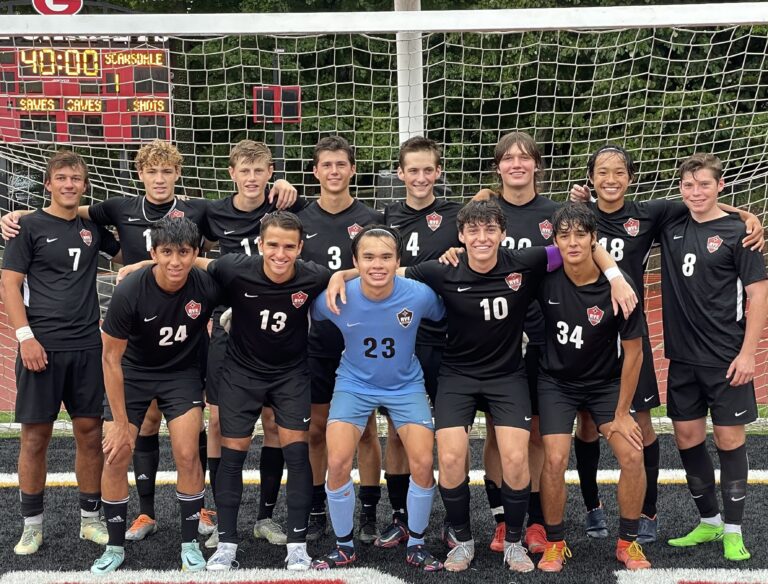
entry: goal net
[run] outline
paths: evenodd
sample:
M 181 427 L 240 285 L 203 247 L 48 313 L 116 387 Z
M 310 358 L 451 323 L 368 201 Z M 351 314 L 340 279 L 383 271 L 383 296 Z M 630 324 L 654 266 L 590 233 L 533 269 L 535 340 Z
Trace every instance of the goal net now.
M 265 142 L 274 150 L 277 172 L 310 198 L 319 192 L 312 174 L 311 149 L 322 135 L 343 134 L 357 149 L 356 195 L 376 207 L 405 195 L 396 175 L 398 144 L 408 136 L 422 133 L 443 145 L 445 196 L 461 199 L 497 182 L 492 162 L 494 144 L 509 130 L 525 130 L 533 135 L 546 155 L 542 194 L 562 200 L 573 183 L 585 183 L 588 154 L 609 140 L 629 149 L 639 164 L 639 176 L 630 193 L 640 199 L 677 196 L 675 173 L 680 160 L 694 152 L 712 152 L 724 161 L 727 186 L 721 201 L 747 208 L 765 220 L 768 180 L 768 9 L 756 3 L 701 6 L 695 24 L 681 7 L 357 14 L 271 15 L 114 15 L 107 19 L 86 15 L 58 19 L 53 37 L 30 17 L 4 17 L 0 23 L 0 199 L 3 212 L 43 205 L 42 171 L 47 157 L 59 147 L 72 147 L 87 158 L 92 182 L 86 204 L 111 196 L 141 194 L 132 159 L 142 143 L 157 138 L 172 140 L 185 156 L 178 194 L 216 199 L 231 194 L 233 186 L 226 171 L 229 149 L 244 137 Z M 666 376 L 661 329 L 658 257 L 653 256 L 646 284 L 648 316 L 662 393 Z M 14 369 L 16 342 L 8 326 L 1 330 L 0 412 L 12 412 L 15 394 Z M 768 347 L 764 336 L 759 353 L 756 386 L 760 403 L 768 403 L 764 362 Z M 99 287 L 105 301 L 109 298 L 112 266 L 104 265 Z M 728 24 L 729 16 L 738 14 L 741 24 Z M 0 426 L 13 420 L 6 413 Z

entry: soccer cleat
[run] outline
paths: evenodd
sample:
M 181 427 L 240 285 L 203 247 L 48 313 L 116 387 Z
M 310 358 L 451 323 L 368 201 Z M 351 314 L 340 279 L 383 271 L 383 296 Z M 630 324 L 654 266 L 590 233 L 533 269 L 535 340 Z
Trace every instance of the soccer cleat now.
M 511 543 L 505 541 L 504 562 L 510 570 L 515 572 L 524 573 L 533 571 L 535 567 L 532 560 L 527 553 L 528 550 L 519 542 Z
M 637 540 L 638 543 L 644 545 L 656 542 L 657 538 L 658 522 L 656 514 L 652 518 L 641 514 L 639 520 Z
M 443 569 L 443 564 L 438 560 L 422 545 L 414 545 L 407 548 L 406 562 L 411 565 L 419 568 L 426 572 L 435 572 Z
M 743 561 L 751 558 L 751 554 L 744 546 L 742 534 L 738 533 L 725 533 L 723 536 L 724 557 L 729 560 L 734 561 Z
M 378 539 L 380 535 L 377 527 L 375 518 L 370 518 L 362 512 L 359 517 L 359 522 L 360 526 L 358 532 L 358 539 L 365 544 L 373 544 Z
M 80 539 L 87 540 L 100 545 L 108 545 L 109 537 L 106 525 L 100 517 L 95 516 L 93 517 L 81 517 L 80 531 L 79 535 Z
M 498 552 L 505 552 L 506 522 L 499 522 L 496 526 L 493 538 L 489 546 L 491 551 Z
M 397 547 L 399 544 L 407 542 L 409 538 L 409 533 L 406 525 L 398 519 L 394 519 L 393 522 L 382 531 L 380 536 L 374 541 L 374 546 L 386 549 Z
M 216 551 L 208 560 L 206 564 L 206 570 L 211 571 L 228 571 L 234 568 L 237 568 L 236 555 L 238 545 L 234 543 L 222 543 L 224 542 L 218 544 Z
M 616 557 L 618 561 L 623 563 L 628 570 L 635 570 L 650 569 L 651 564 L 647 559 L 641 547 L 636 541 L 630 542 L 619 539 L 617 544 L 616 553 Z
M 454 530 L 452 526 L 446 521 L 442 524 L 441 533 L 441 539 L 449 549 L 454 549 L 459 543 Z
M 197 541 L 192 542 L 186 542 L 181 544 L 181 549 L 182 571 L 196 572 L 206 570 L 206 561 L 200 549 Z
M 277 545 L 285 545 L 287 542 L 287 537 L 281 526 L 272 520 L 272 518 L 266 518 L 261 520 L 257 520 L 254 526 L 253 531 L 254 538 L 259 539 L 266 539 L 270 544 Z
M 92 574 L 101 575 L 110 573 L 114 571 L 122 565 L 124 561 L 124 548 L 121 546 L 117 546 L 107 545 L 105 550 L 101 556 L 93 563 L 90 570 Z
M 311 567 L 312 559 L 307 553 L 306 544 L 304 543 L 291 543 L 287 545 L 287 555 L 285 559 L 285 566 L 287 570 L 296 571 L 306 571 Z
M 709 542 L 717 541 L 723 538 L 723 533 L 724 529 L 723 524 L 716 526 L 702 522 L 695 528 L 684 536 L 668 540 L 668 544 L 674 547 L 690 547 Z
M 310 513 L 306 539 L 307 542 L 317 541 L 326 534 L 327 528 L 327 517 L 325 513 Z
M 542 557 L 538 563 L 538 569 L 545 572 L 561 572 L 567 559 L 573 556 L 565 541 L 552 542 L 548 541 L 547 546 Z
M 474 557 L 474 540 L 457 541 L 457 545 L 449 552 L 444 563 L 444 568 L 449 571 L 456 572 L 463 571 L 468 569 Z
M 311 567 L 317 570 L 324 570 L 347 566 L 358 560 L 353 546 L 347 546 L 337 545 L 335 548 L 325 555 L 312 560 Z
M 28 555 L 36 553 L 41 545 L 43 540 L 42 531 L 42 524 L 25 524 L 21 538 L 14 548 L 14 553 L 18 555 Z
M 156 521 L 145 514 L 140 514 L 126 531 L 125 536 L 126 541 L 140 541 L 148 536 L 157 532 L 158 527 Z
M 208 537 L 204 544 L 207 549 L 217 549 L 219 542 L 219 537 L 217 529 Z
M 200 517 L 198 525 L 198 534 L 208 536 L 215 532 L 217 528 L 216 521 L 216 512 L 208 509 L 202 508 L 200 512 Z
M 585 530 L 588 537 L 598 539 L 608 537 L 608 530 L 604 510 L 601 502 L 600 506 L 587 512 L 587 516 L 585 522 Z
M 546 532 L 544 526 L 540 524 L 532 524 L 526 528 L 524 543 L 528 550 L 532 554 L 540 554 L 544 552 L 547 546 Z

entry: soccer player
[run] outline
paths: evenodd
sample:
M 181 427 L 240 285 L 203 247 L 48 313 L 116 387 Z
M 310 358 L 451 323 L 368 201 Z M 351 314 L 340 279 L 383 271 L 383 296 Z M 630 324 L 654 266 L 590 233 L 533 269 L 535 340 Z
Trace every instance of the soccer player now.
M 102 545 L 107 543 L 106 527 L 100 519 L 101 500 L 100 481 L 103 459 L 101 451 L 102 411 L 104 389 L 100 355 L 101 349 L 98 327 L 100 317 L 96 286 L 99 251 L 114 255 L 120 250 L 113 237 L 91 222 L 78 217 L 77 208 L 88 185 L 88 169 L 82 158 L 73 152 L 62 150 L 51 157 L 46 166 L 44 186 L 50 193 L 50 206 L 22 217 L 23 235 L 10 241 L 5 249 L 1 285 L 10 325 L 15 331 L 19 346 L 15 369 L 17 389 L 15 418 L 22 426 L 18 466 L 21 508 L 24 524 L 22 536 L 14 548 L 15 554 L 26 555 L 37 552 L 43 541 L 44 490 L 47 471 L 47 451 L 53 427 L 63 402 L 72 420 L 75 443 L 75 466 L 81 512 L 80 537 Z
M 302 258 L 328 267 L 333 271 L 352 268 L 351 241 L 367 224 L 383 222 L 382 215 L 353 198 L 350 192 L 350 182 L 355 173 L 355 151 L 342 136 L 330 136 L 320 140 L 313 150 L 313 172 L 320 185 L 320 198 L 297 213 L 304 227 L 304 245 L 302 249 Z M 326 424 L 338 366 L 343 348 L 343 338 L 338 330 L 331 322 L 312 322 L 309 335 L 308 361 L 310 372 L 312 399 L 309 448 L 313 474 L 313 501 L 307 540 L 314 541 L 325 533 L 327 524 L 325 482 L 327 466 L 326 437 Z M 381 452 L 374 415 L 360 440 L 358 460 L 361 474 L 360 498 L 362 509 L 360 515 L 360 540 L 365 543 L 373 543 L 378 536 L 376 524 L 376 508 L 380 498 Z
M 718 208 L 717 197 L 725 186 L 721 161 L 711 154 L 694 154 L 682 163 L 679 170 L 680 192 L 690 213 L 666 226 L 662 233 L 662 287 L 665 354 L 670 361 L 668 380 L 668 414 L 673 422 L 676 442 L 679 449 L 689 488 L 701 517 L 699 525 L 686 535 L 668 541 L 671 546 L 687 547 L 722 539 L 725 558 L 733 561 L 748 560 L 751 555 L 744 545 L 741 528 L 747 491 L 748 461 L 745 443 L 745 425 L 756 419 L 757 411 L 753 382 L 756 350 L 768 312 L 768 284 L 763 254 L 742 247 L 745 228 L 741 221 Z M 721 517 L 716 495 L 713 465 L 706 447 L 706 417 L 709 410 L 720 464 L 724 518 Z M 745 310 L 745 291 L 749 304 L 749 316 Z
M 547 276 L 539 289 L 538 297 L 545 321 L 546 343 L 539 382 L 540 427 L 545 449 L 545 462 L 542 474 L 542 495 L 548 545 L 537 566 L 542 571 L 559 572 L 571 553 L 565 542 L 564 512 L 567 493 L 565 482 L 573 425 L 578 409 L 587 409 L 601 432 L 607 439 L 620 465 L 618 496 L 620 516 L 616 558 L 630 569 L 648 569 L 650 565 L 636 540 L 645 487 L 641 429 L 629 412 L 642 364 L 642 339 L 647 329 L 642 311 L 634 311 L 627 319 L 611 310 L 610 285 L 595 263 L 591 252 L 597 245 L 595 216 L 589 208 L 578 203 L 568 203 L 554 214 L 555 241 L 563 258 L 563 269 Z
M 207 274 L 192 267 L 199 250 L 200 236 L 196 226 L 187 218 L 165 218 L 150 227 L 151 254 L 157 265 L 143 268 L 125 279 L 115 290 L 102 326 L 104 377 L 108 401 L 103 449 L 106 458 L 102 478 L 102 494 L 109 538 L 105 552 L 90 568 L 94 574 L 105 574 L 116 570 L 124 561 L 125 524 L 128 502 L 127 472 L 135 442 L 145 414 L 154 399 L 167 420 L 178 477 L 177 490 L 181 516 L 181 557 L 183 570 L 194 571 L 204 570 L 206 564 L 196 539 L 204 494 L 204 476 L 199 458 L 198 439 L 202 422 L 203 388 L 199 350 L 200 338 L 207 333 L 207 322 L 220 297 L 219 287 Z
M 587 165 L 587 175 L 594 187 L 598 202 L 591 207 L 597 218 L 598 241 L 609 251 L 621 269 L 625 271 L 636 285 L 642 309 L 644 293 L 644 274 L 652 246 L 665 224 L 689 213 L 683 203 L 666 199 L 639 201 L 626 200 L 625 196 L 636 175 L 635 164 L 629 152 L 615 144 L 605 144 L 592 154 Z M 643 433 L 644 464 L 646 473 L 646 492 L 638 529 L 637 543 L 646 544 L 656 541 L 657 527 L 657 483 L 659 468 L 659 444 L 651 419 L 651 409 L 659 405 L 659 395 L 650 340 L 647 335 L 643 337 L 643 362 L 632 408 Z M 575 453 L 581 491 L 587 510 L 587 535 L 591 537 L 607 537 L 608 530 L 598 492 L 597 475 L 600 453 L 599 436 L 596 428 L 588 413 L 583 411 L 579 413 L 575 441 Z M 723 210 L 741 214 L 751 235 L 745 238 L 744 244 L 762 246 L 762 228 L 756 216 L 721 204 Z M 588 186 L 573 185 L 570 196 L 575 200 L 589 199 Z
M 400 231 L 404 244 L 400 262 L 403 267 L 438 258 L 448 248 L 460 246 L 456 229 L 456 217 L 461 207 L 459 203 L 436 197 L 434 188 L 441 175 L 441 154 L 438 145 L 432 140 L 422 137 L 412 137 L 400 146 L 398 176 L 405 183 L 406 197 L 404 201 L 392 202 L 385 210 L 385 224 Z M 385 460 L 387 490 L 392 508 L 392 523 L 381 531 L 381 536 L 374 542 L 377 547 L 390 548 L 409 540 L 406 504 L 409 480 L 408 458 L 391 419 L 387 417 L 388 433 Z M 446 339 L 446 326 L 444 322 L 422 321 L 416 341 L 416 353 L 423 371 L 426 390 L 433 404 L 436 395 L 438 372 Z

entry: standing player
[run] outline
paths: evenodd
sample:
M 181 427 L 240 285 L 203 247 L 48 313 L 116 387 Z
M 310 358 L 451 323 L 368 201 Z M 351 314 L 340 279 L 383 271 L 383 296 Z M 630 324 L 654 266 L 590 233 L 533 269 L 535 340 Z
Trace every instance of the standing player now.
M 109 538 L 106 552 L 90 567 L 93 573 L 104 574 L 114 571 L 123 563 L 128 496 L 127 471 L 135 441 L 147 410 L 154 399 L 167 420 L 178 477 L 177 490 L 181 516 L 181 557 L 183 570 L 198 571 L 206 569 L 196 538 L 204 494 L 204 477 L 199 459 L 198 438 L 202 421 L 203 393 L 199 348 L 200 338 L 207 333 L 207 322 L 219 299 L 219 288 L 208 275 L 192 267 L 199 250 L 200 235 L 195 225 L 186 218 L 165 218 L 150 229 L 152 259 L 157 263 L 130 275 L 116 288 L 102 326 L 104 377 L 108 401 L 103 448 L 106 458 L 102 479 L 102 493 Z
M 99 250 L 115 255 L 119 248 L 111 236 L 91 222 L 77 216 L 77 208 L 88 184 L 88 170 L 82 158 L 73 152 L 61 150 L 48 161 L 44 185 L 51 195 L 50 206 L 22 217 L 23 235 L 10 241 L 4 251 L 2 278 L 2 293 L 10 324 L 19 342 L 16 370 L 17 392 L 15 419 L 23 425 L 18 463 L 21 507 L 25 530 L 14 548 L 15 554 L 24 555 L 36 553 L 41 544 L 48 447 L 53 427 L 63 402 L 72 420 L 75 443 L 75 466 L 81 512 L 80 537 L 102 545 L 107 543 L 106 527 L 99 518 L 101 506 L 100 479 L 103 462 L 100 443 L 102 426 L 101 413 L 104 394 L 98 326 L 100 314 L 96 286 Z
M 315 303 L 312 311 L 315 321 L 330 320 L 344 336 L 345 347 L 338 372 L 327 425 L 328 477 L 326 486 L 333 529 L 337 536 L 337 545 L 331 552 L 313 561 L 313 568 L 326 569 L 348 565 L 356 560 L 353 538 L 355 500 L 354 489 L 350 474 L 357 444 L 371 414 L 377 407 L 384 407 L 404 446 L 412 474 L 406 497 L 408 517 L 407 563 L 430 572 L 442 569 L 442 564 L 434 558 L 424 545 L 424 534 L 428 525 L 435 489 L 433 470 L 434 433 L 431 412 L 424 386 L 424 378 L 415 350 L 418 327 L 423 318 L 438 321 L 444 317 L 444 307 L 433 291 L 423 284 L 395 276 L 400 260 L 402 241 L 398 231 L 375 225 L 363 229 L 352 242 L 352 254 L 361 279 L 349 283 L 346 303 L 338 316 L 326 307 L 324 298 Z
M 662 287 L 665 354 L 670 361 L 668 380 L 668 413 L 673 422 L 677 442 L 689 487 L 701 517 L 701 523 L 685 536 L 669 540 L 669 545 L 687 547 L 722 539 L 725 558 L 733 561 L 746 560 L 752 557 L 744 545 L 741 529 L 747 489 L 748 461 L 745 443 L 745 425 L 756 419 L 757 411 L 753 382 L 756 351 L 768 310 L 768 283 L 763 255 L 759 252 L 745 249 L 740 243 L 746 231 L 743 222 L 717 208 L 717 196 L 725 187 L 721 161 L 711 154 L 694 154 L 682 163 L 679 170 L 681 195 L 690 213 L 665 227 L 662 233 Z M 721 486 L 725 522 L 719 512 L 712 461 L 706 448 L 706 417 L 709 409 L 721 468 Z M 748 319 L 745 310 L 744 291 L 750 303 Z
M 313 159 L 313 172 L 320 184 L 320 198 L 298 213 L 304 227 L 304 242 L 302 258 L 328 267 L 333 271 L 352 267 L 350 241 L 368 224 L 382 222 L 383 216 L 351 197 L 349 185 L 355 173 L 355 159 L 354 150 L 345 139 L 339 136 L 330 136 L 320 140 L 314 148 Z M 326 424 L 338 366 L 343 348 L 343 337 L 330 322 L 313 322 L 310 329 L 308 355 L 312 396 L 312 411 L 310 429 L 310 456 L 313 474 L 313 503 L 307 540 L 313 541 L 325 533 L 327 522 L 325 507 L 325 480 L 327 467 Z M 361 476 L 360 497 L 362 509 L 360 519 L 360 539 L 365 543 L 373 543 L 378 536 L 376 525 L 376 509 L 380 496 L 381 452 L 374 416 L 371 416 L 368 427 L 361 438 L 358 458 Z
M 539 383 L 540 427 L 545 449 L 545 462 L 542 474 L 542 495 L 548 546 L 537 566 L 543 571 L 560 572 L 570 551 L 565 542 L 563 517 L 567 493 L 565 482 L 574 419 L 579 409 L 587 409 L 601 432 L 607 439 L 619 463 L 618 503 L 621 516 L 616 556 L 629 569 L 648 569 L 650 565 L 636 540 L 645 487 L 641 429 L 629 413 L 642 364 L 642 337 L 647 331 L 642 311 L 635 311 L 627 319 L 612 312 L 610 285 L 593 260 L 592 251 L 596 246 L 596 218 L 590 209 L 578 203 L 568 203 L 554 214 L 555 241 L 563 258 L 563 269 L 547 276 L 539 289 L 539 299 L 545 320 L 546 344 Z
M 441 156 L 439 148 L 435 142 L 423 137 L 413 137 L 400 146 L 398 175 L 405 185 L 407 199 L 390 204 L 385 210 L 385 224 L 400 231 L 404 244 L 401 266 L 408 266 L 438 258 L 448 248 L 460 246 L 456 229 L 456 217 L 461 207 L 459 203 L 436 198 L 434 188 L 441 175 Z M 388 548 L 408 541 L 406 502 L 409 485 L 409 474 L 408 459 L 391 419 L 388 417 L 388 434 L 385 461 L 387 489 L 393 513 L 392 523 L 383 530 L 374 544 L 379 547 Z M 416 354 L 423 369 L 425 388 L 433 404 L 437 388 L 437 376 L 446 340 L 446 324 L 422 320 L 416 340 Z

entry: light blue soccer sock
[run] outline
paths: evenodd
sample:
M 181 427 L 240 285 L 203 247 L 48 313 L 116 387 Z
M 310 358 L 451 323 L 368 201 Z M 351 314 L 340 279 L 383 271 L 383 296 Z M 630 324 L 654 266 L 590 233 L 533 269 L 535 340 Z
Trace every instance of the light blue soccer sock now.
M 424 545 L 424 533 L 428 526 L 431 510 L 436 488 L 435 483 L 429 488 L 424 488 L 416 484 L 411 476 L 407 496 L 407 505 L 409 536 L 407 546 L 420 545 Z
M 354 515 L 356 502 L 354 486 L 351 477 L 348 482 L 337 490 L 333 490 L 329 489 L 327 483 L 325 488 L 327 496 L 328 506 L 332 526 L 337 536 L 337 545 L 350 547 L 354 547 L 354 542 L 352 537 L 354 526 Z

